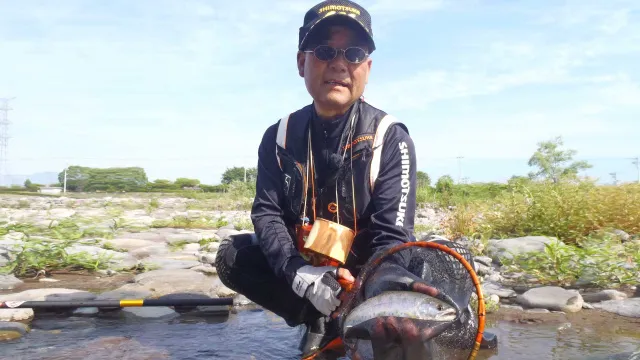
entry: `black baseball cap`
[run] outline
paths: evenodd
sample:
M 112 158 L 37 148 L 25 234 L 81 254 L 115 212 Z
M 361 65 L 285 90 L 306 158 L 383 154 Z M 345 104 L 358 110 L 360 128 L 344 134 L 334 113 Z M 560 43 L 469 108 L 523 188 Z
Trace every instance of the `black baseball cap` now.
M 307 45 L 311 34 L 318 24 L 327 22 L 328 19 L 338 22 L 345 21 L 354 25 L 363 31 L 368 43 L 370 53 L 375 50 L 375 44 L 373 40 L 373 33 L 371 25 L 371 16 L 363 7 L 352 1 L 346 0 L 328 0 L 319 3 L 310 9 L 305 15 L 303 25 L 299 30 L 299 50 L 304 50 Z

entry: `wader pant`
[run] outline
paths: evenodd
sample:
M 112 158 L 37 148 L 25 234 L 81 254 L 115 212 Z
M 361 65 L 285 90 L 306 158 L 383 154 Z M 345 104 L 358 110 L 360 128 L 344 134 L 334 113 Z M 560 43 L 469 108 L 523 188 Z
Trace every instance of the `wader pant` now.
M 245 233 L 227 237 L 220 242 L 215 261 L 215 265 L 221 282 L 229 288 L 243 295 L 257 304 L 283 318 L 289 326 L 293 327 L 305 323 L 312 322 L 323 316 L 306 298 L 302 298 L 293 292 L 292 288 L 285 279 L 276 277 L 271 269 L 254 233 Z

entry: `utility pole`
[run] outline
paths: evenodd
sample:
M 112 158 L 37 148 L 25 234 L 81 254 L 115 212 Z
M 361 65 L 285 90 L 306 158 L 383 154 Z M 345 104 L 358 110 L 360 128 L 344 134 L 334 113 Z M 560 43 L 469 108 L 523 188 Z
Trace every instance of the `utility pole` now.
M 459 156 L 457 157 L 458 165 L 458 184 L 462 183 L 461 182 L 462 174 L 462 170 L 461 159 L 465 158 L 463 156 Z
M 244 167 L 244 181 L 246 184 L 247 180 L 247 169 L 248 168 Z
M 636 166 L 637 174 L 637 181 L 639 185 L 640 183 L 640 157 L 636 157 L 631 159 L 634 161 L 632 163 Z
M 7 160 L 7 150 L 9 137 L 9 126 L 10 122 L 8 116 L 8 111 L 12 109 L 9 106 L 9 101 L 16 98 L 0 98 L 0 185 L 3 185 L 7 179 L 8 173 Z
M 66 193 L 67 177 L 67 172 L 68 166 L 66 166 L 64 170 L 64 180 L 63 189 L 63 193 Z

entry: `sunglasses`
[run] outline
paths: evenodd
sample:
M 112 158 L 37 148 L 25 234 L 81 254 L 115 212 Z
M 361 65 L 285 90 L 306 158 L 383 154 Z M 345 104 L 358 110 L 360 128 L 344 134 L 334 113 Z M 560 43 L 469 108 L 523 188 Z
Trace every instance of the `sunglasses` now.
M 337 49 L 333 47 L 326 45 L 320 45 L 311 50 L 307 50 L 303 52 L 308 53 L 313 53 L 316 58 L 321 61 L 331 61 L 337 57 L 338 53 L 342 52 L 346 60 L 351 63 L 356 64 L 362 63 L 368 55 L 366 51 L 359 47 L 349 47 L 345 49 Z

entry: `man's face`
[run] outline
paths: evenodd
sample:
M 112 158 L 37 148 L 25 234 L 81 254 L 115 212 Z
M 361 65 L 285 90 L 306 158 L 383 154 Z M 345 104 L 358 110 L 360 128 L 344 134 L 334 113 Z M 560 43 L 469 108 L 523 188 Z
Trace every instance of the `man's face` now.
M 368 58 L 359 64 L 354 64 L 347 61 L 341 52 L 331 61 L 320 61 L 311 53 L 298 52 L 298 68 L 300 76 L 304 78 L 307 89 L 314 100 L 317 112 L 323 117 L 331 117 L 343 114 L 363 93 L 368 79 L 372 61 Z M 357 36 L 355 32 L 348 27 L 336 25 L 328 28 L 329 39 L 321 43 L 339 49 L 345 49 L 352 46 L 357 46 L 369 51 L 362 41 Z

